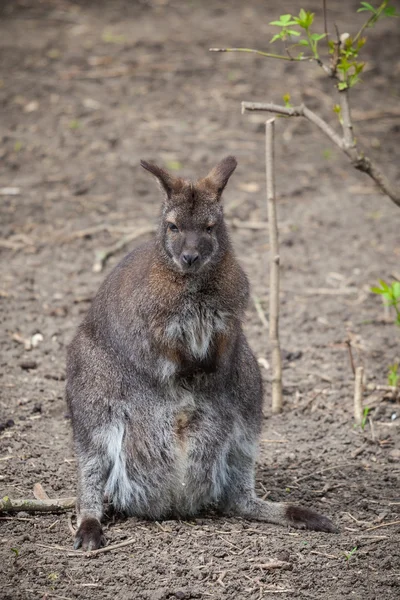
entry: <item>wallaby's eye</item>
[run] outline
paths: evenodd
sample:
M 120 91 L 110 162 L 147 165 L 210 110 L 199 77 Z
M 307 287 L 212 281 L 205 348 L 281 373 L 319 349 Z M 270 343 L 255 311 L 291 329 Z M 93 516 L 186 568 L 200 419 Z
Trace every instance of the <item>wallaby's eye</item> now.
M 214 225 L 208 225 L 206 228 L 207 233 L 211 234 L 214 228 Z
M 177 226 L 174 223 L 170 222 L 168 224 L 168 229 L 173 232 L 177 232 L 179 231 Z

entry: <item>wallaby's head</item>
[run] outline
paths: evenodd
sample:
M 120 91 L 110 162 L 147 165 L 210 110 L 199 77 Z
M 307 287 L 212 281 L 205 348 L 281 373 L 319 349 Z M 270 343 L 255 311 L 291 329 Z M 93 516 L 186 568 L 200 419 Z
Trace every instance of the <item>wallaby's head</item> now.
M 205 178 L 192 182 L 174 176 L 156 165 L 141 161 L 141 165 L 156 177 L 164 196 L 162 215 L 159 232 L 159 242 L 170 265 L 175 269 L 187 274 L 196 273 L 217 262 L 221 259 L 229 244 L 228 238 L 223 218 L 223 211 L 221 199 L 222 193 L 231 175 L 236 168 L 237 162 L 233 156 L 229 156 L 216 165 Z

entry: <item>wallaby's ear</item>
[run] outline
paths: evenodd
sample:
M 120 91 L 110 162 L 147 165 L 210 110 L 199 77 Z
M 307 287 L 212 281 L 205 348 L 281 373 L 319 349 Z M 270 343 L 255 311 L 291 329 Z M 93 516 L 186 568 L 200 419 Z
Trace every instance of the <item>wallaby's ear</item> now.
M 163 169 L 152 163 L 148 163 L 147 161 L 141 160 L 140 163 L 143 168 L 147 170 L 154 175 L 157 179 L 162 190 L 166 192 L 168 198 L 171 196 L 172 192 L 177 190 L 177 188 L 181 186 L 179 185 L 180 181 L 179 179 L 171 175 Z
M 228 156 L 221 161 L 212 169 L 204 180 L 203 180 L 207 187 L 210 187 L 216 194 L 219 199 L 230 177 L 234 171 L 237 165 L 237 159 L 233 156 Z

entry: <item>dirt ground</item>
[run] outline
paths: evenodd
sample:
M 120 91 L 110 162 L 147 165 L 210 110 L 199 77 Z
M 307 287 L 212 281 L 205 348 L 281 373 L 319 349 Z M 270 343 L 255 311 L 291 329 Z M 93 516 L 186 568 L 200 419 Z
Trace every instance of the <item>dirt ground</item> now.
M 270 61 L 250 55 L 208 53 L 208 48 L 222 45 L 265 47 L 273 32 L 268 23 L 282 12 L 273 1 L 224 2 L 132 1 L 16 0 L 2 3 L 0 10 L 0 125 L 1 251 L 0 496 L 31 497 L 33 485 L 39 481 L 52 498 L 75 496 L 75 466 L 70 427 L 64 399 L 65 349 L 102 279 L 127 251 L 148 238 L 145 234 L 111 257 L 102 273 L 92 271 L 96 252 L 111 246 L 129 232 L 156 222 L 160 199 L 153 183 L 139 165 L 140 158 L 156 161 L 189 177 L 201 176 L 221 157 L 234 152 L 240 164 L 225 193 L 226 210 L 237 254 L 249 276 L 254 294 L 267 313 L 267 232 L 234 226 L 235 220 L 266 222 L 264 171 L 264 114 L 240 115 L 240 100 L 279 101 L 289 90 L 294 104 L 304 100 L 336 126 L 330 96 L 331 84 L 314 65 Z M 379 298 L 368 291 L 380 279 L 400 279 L 400 211 L 390 200 L 380 195 L 367 177 L 354 171 L 336 148 L 307 122 L 279 118 L 276 125 L 277 182 L 282 264 L 281 331 L 284 366 L 284 413 L 270 416 L 270 369 L 262 367 L 265 384 L 265 421 L 257 474 L 258 492 L 269 499 L 300 502 L 331 516 L 341 529 L 338 535 L 298 531 L 236 519 L 202 517 L 191 522 L 147 523 L 131 519 L 108 522 L 106 533 L 109 545 L 132 539 L 131 545 L 89 557 L 73 550 L 67 514 L 2 516 L 0 523 L 0 595 L 5 599 L 232 599 L 280 598 L 390 600 L 400 598 L 400 405 L 382 393 L 367 391 L 363 403 L 372 408 L 373 430 L 368 424 L 363 432 L 353 428 L 352 408 L 353 382 L 346 340 L 351 339 L 355 363 L 364 365 L 369 383 L 386 383 L 388 365 L 400 359 L 399 331 L 387 320 Z M 365 83 L 352 93 L 357 137 L 396 183 L 400 183 L 399 154 L 400 39 L 397 20 L 386 20 L 367 35 Z M 269 359 L 267 332 L 251 302 L 246 329 L 256 356 Z M 343 31 L 356 29 L 364 17 L 355 13 L 358 2 L 328 1 L 331 17 Z M 290 569 L 270 571 L 262 566 L 279 557 L 289 563 Z M 314 9 L 321 28 L 321 2 L 311 0 L 304 6 Z M 285 2 L 285 12 L 300 10 L 300 2 Z

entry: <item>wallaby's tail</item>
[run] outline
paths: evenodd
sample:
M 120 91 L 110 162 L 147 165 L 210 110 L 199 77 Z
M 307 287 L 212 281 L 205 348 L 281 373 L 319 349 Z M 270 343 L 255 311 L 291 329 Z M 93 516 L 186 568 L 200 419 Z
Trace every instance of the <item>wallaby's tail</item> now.
M 257 498 L 253 498 L 236 504 L 230 512 L 248 519 L 268 522 L 283 525 L 289 525 L 301 529 L 306 529 L 330 533 L 338 533 L 338 528 L 326 517 L 310 509 L 299 506 L 276 502 L 268 502 Z

